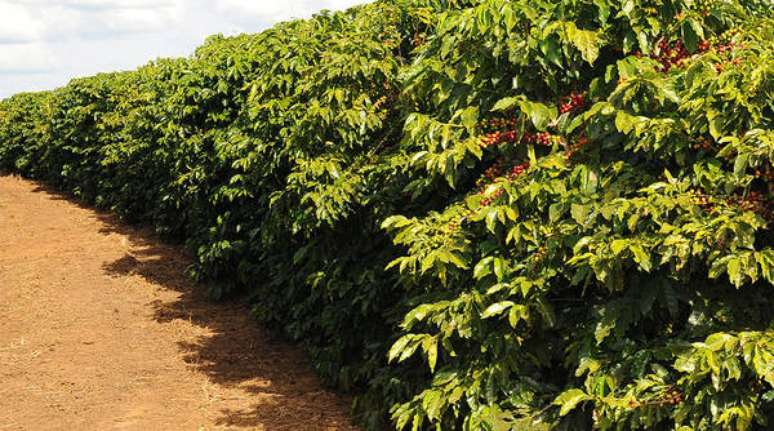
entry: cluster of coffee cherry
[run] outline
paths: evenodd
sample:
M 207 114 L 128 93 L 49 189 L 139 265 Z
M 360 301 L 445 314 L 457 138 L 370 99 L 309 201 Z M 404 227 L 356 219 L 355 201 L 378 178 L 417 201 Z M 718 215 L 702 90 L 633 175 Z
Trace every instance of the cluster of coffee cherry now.
M 696 198 L 695 203 L 701 207 L 707 212 L 712 212 L 715 205 L 712 201 L 711 196 L 704 194 L 699 194 Z
M 511 129 L 515 129 L 517 124 L 517 118 L 513 117 L 509 118 L 496 118 L 487 120 L 484 124 L 484 127 L 488 128 L 488 130 L 496 130 Z
M 498 189 L 490 196 L 481 200 L 480 205 L 485 207 L 490 205 L 496 200 L 503 195 L 504 191 L 505 190 L 501 188 L 499 189 Z
M 744 47 L 742 44 L 736 43 L 734 41 L 730 41 L 722 44 L 718 44 L 713 47 L 710 41 L 704 41 L 700 44 L 699 48 L 700 52 L 703 52 L 713 48 L 718 54 L 722 54 L 729 53 L 733 51 Z M 702 45 L 704 42 L 707 45 Z M 704 47 L 704 49 L 701 48 Z
M 644 406 L 661 406 L 678 405 L 684 402 L 685 398 L 683 393 L 676 387 L 673 386 L 668 388 L 662 397 L 657 399 L 642 402 L 635 400 L 630 400 L 628 403 L 628 407 L 633 409 Z
M 532 255 L 532 259 L 537 263 L 539 263 L 544 260 L 547 255 L 547 248 L 544 244 L 538 248 L 538 249 L 534 251 Z
M 679 65 L 682 61 L 690 56 L 688 51 L 680 39 L 672 44 L 666 39 L 662 39 L 658 45 L 658 53 L 650 56 L 661 64 L 661 72 L 669 72 L 673 67 Z
M 760 215 L 765 219 L 769 221 L 774 221 L 774 206 L 772 206 L 772 202 L 767 200 L 763 193 L 756 191 L 752 191 L 745 196 L 735 196 L 722 199 L 728 205 L 735 206 L 743 211 L 749 211 L 754 212 Z M 704 194 L 699 194 L 696 199 L 696 204 L 703 208 L 708 213 L 713 211 L 715 207 L 712 197 Z
M 763 193 L 756 191 L 751 191 L 745 197 L 739 196 L 732 199 L 732 202 L 736 204 L 741 209 L 744 211 L 752 211 L 765 216 L 770 211 L 769 204 L 765 199 Z
M 667 39 L 663 39 L 659 42 L 657 53 L 649 57 L 661 63 L 661 72 L 668 72 L 674 67 L 680 65 L 683 61 L 691 56 L 681 40 L 670 43 Z M 730 52 L 743 46 L 732 41 L 725 43 L 714 43 L 709 40 L 703 40 L 698 43 L 697 50 L 698 54 L 713 50 L 720 54 L 724 54 Z M 715 66 L 718 71 L 723 71 L 723 65 L 719 64 Z M 736 59 L 731 62 L 735 65 L 740 65 L 740 59 Z M 638 57 L 642 56 L 641 52 L 637 51 L 634 55 Z
M 519 140 L 517 132 L 514 130 L 509 130 L 507 131 L 497 131 L 489 133 L 485 135 L 481 138 L 481 146 L 488 147 L 497 146 L 504 143 L 515 143 Z
M 685 398 L 683 393 L 679 389 L 675 387 L 670 387 L 665 393 L 663 398 L 661 400 L 661 404 L 666 405 L 678 405 L 684 402 Z
M 477 185 L 480 189 L 479 192 L 482 193 L 486 185 L 493 183 L 497 178 L 502 177 L 504 173 L 503 168 L 503 159 L 501 158 L 496 160 L 494 164 L 485 170 L 484 177 L 478 180 Z M 526 161 L 520 164 L 512 166 L 507 173 L 507 179 L 512 180 L 519 176 L 529 169 L 530 165 L 530 161 Z
M 477 182 L 478 189 L 478 194 L 482 195 L 485 193 L 487 185 L 494 183 L 497 178 L 503 176 L 504 172 L 502 167 L 503 163 L 503 159 L 499 159 L 484 172 L 484 177 Z M 520 164 L 512 166 L 507 173 L 507 177 L 509 180 L 513 180 L 528 170 L 530 166 L 529 160 Z M 479 203 L 483 206 L 489 206 L 504 193 L 504 189 L 500 188 L 494 192 L 491 196 L 485 198 Z
M 462 224 L 471 217 L 475 215 L 475 212 L 471 209 L 465 207 L 460 209 L 459 213 L 452 219 L 448 222 L 446 226 L 446 230 L 449 234 L 459 230 Z
M 525 132 L 521 135 L 517 130 L 517 118 L 497 118 L 488 120 L 483 125 L 484 128 L 491 131 L 480 138 L 481 146 L 486 147 L 498 146 L 505 143 L 510 143 L 514 144 L 521 143 L 536 144 L 544 146 L 551 146 L 556 143 L 561 143 L 562 140 L 560 136 L 553 135 L 548 132 L 541 132 L 535 133 Z M 566 103 L 574 109 L 581 106 L 585 103 L 584 96 L 581 94 L 573 93 L 570 101 Z
M 389 82 L 385 81 L 382 85 L 382 96 L 377 99 L 373 104 L 373 110 L 379 110 L 394 105 L 400 97 L 400 92 L 396 87 L 391 86 Z
M 386 106 L 390 106 L 397 98 L 392 94 L 388 95 L 382 96 L 374 102 L 373 106 L 374 110 L 380 110 Z
M 450 232 L 457 231 L 460 227 L 460 220 L 451 220 L 447 225 L 447 230 Z
M 477 184 L 480 188 L 486 185 L 486 179 L 490 183 L 494 181 L 498 177 L 502 176 L 502 171 L 503 159 L 499 157 L 490 167 L 485 170 L 484 174 L 484 178 L 480 179 Z
M 565 97 L 559 107 L 560 113 L 564 114 L 575 110 L 581 108 L 585 105 L 585 94 L 577 92 L 572 92 L 569 96 Z
M 521 175 L 528 170 L 530 166 L 530 162 L 528 161 L 523 162 L 523 163 L 513 166 L 510 171 L 508 177 L 511 181 L 512 180 L 516 178 Z
M 534 143 L 540 145 L 549 147 L 556 143 L 561 143 L 561 136 L 553 135 L 548 132 L 540 132 L 536 134 L 525 133 L 523 137 L 523 141 L 527 143 Z
M 496 146 L 508 142 L 517 142 L 517 135 L 516 131 L 517 119 L 513 117 L 511 118 L 496 118 L 487 120 L 483 125 L 484 128 L 490 131 L 490 133 L 488 133 L 481 138 L 481 145 L 484 147 Z
M 540 132 L 535 134 L 526 132 L 520 136 L 516 130 L 507 130 L 505 131 L 497 131 L 486 134 L 481 139 L 481 145 L 487 147 L 498 146 L 505 143 L 531 143 L 546 146 L 551 146 L 555 143 L 561 142 L 561 137 L 553 135 L 548 132 Z
M 727 62 L 724 62 L 720 63 L 716 63 L 715 66 L 715 70 L 719 73 L 723 72 L 724 71 L 727 64 L 730 64 Z M 739 58 L 735 58 L 729 63 L 733 65 L 733 66 L 737 66 L 741 65 L 741 59 Z
M 581 134 L 577 140 L 574 144 L 568 146 L 564 153 L 565 158 L 570 159 L 579 151 L 589 143 L 589 141 L 585 134 Z
M 766 182 L 770 183 L 774 182 L 774 167 L 771 165 L 767 165 L 762 168 L 756 169 L 754 173 L 755 177 L 762 179 Z
M 412 41 L 412 43 L 411 41 L 413 47 L 417 47 L 424 44 L 425 43 L 427 39 L 427 35 L 425 33 L 421 33 L 417 31 L 413 36 Z
M 725 43 L 716 43 L 714 44 L 710 41 L 702 41 L 699 47 L 699 51 L 704 52 L 711 49 L 721 55 L 733 52 L 737 49 L 743 48 L 743 45 L 733 41 L 729 41 Z M 735 58 L 728 62 L 728 61 L 715 64 L 715 68 L 718 73 L 723 72 L 728 63 L 734 66 L 741 65 L 741 58 Z
M 698 11 L 702 16 L 707 17 L 711 12 L 712 8 L 716 5 L 717 1 L 715 0 L 694 0 L 692 9 Z
M 712 148 L 712 142 L 708 139 L 706 137 L 702 137 L 699 141 L 693 143 L 692 146 L 693 149 L 696 150 L 710 151 Z

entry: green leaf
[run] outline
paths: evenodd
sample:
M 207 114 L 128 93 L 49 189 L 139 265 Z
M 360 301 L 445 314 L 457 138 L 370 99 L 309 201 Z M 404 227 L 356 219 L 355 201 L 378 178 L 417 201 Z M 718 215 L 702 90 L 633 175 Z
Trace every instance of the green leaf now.
M 562 393 L 554 400 L 553 404 L 556 405 L 561 406 L 560 412 L 560 416 L 565 416 L 576 407 L 581 402 L 592 399 L 585 392 L 579 389 L 571 389 Z
M 411 336 L 403 336 L 396 341 L 392 346 L 389 351 L 388 356 L 388 361 L 392 362 L 402 354 L 406 347 L 413 339 Z
M 567 35 L 572 43 L 581 53 L 584 60 L 593 65 L 599 56 L 599 48 L 603 44 L 601 39 L 596 32 L 587 30 L 578 29 L 574 23 L 567 23 Z
M 554 106 L 548 106 L 542 103 L 534 102 L 525 99 L 519 100 L 519 105 L 522 112 L 528 116 L 536 129 L 541 130 L 545 130 L 549 124 L 555 121 L 558 115 L 558 109 Z
M 476 280 L 480 280 L 490 274 L 491 274 L 491 268 L 493 257 L 486 257 L 477 263 L 474 268 L 474 277 Z
M 584 225 L 588 218 L 590 211 L 590 207 L 587 205 L 575 204 L 571 204 L 571 215 L 573 219 L 580 225 Z
M 550 36 L 541 39 L 538 43 L 541 51 L 545 57 L 547 61 L 556 65 L 556 66 L 562 67 L 562 60 L 561 47 L 555 37 L 550 37 Z
M 633 253 L 635 262 L 639 264 L 639 265 L 644 271 L 648 272 L 652 269 L 652 265 L 651 261 L 650 256 L 640 244 L 631 244 L 629 247 L 630 251 Z
M 598 11 L 598 16 L 599 20 L 603 23 L 607 21 L 610 14 L 610 7 L 608 2 L 604 0 L 594 0 L 593 3 L 597 7 Z
M 616 128 L 622 133 L 628 134 L 635 129 L 635 127 L 639 121 L 638 118 L 627 113 L 624 111 L 620 110 L 616 112 L 615 123 Z
M 595 340 L 598 345 L 602 344 L 606 338 L 610 335 L 612 331 L 615 327 L 615 321 L 610 319 L 603 319 L 598 322 L 595 328 L 594 334 Z
M 467 107 L 462 113 L 461 118 L 463 126 L 470 131 L 473 131 L 476 127 L 479 117 L 479 112 L 478 107 Z
M 691 24 L 691 20 L 685 20 L 681 26 L 682 32 L 682 39 L 687 49 L 690 53 L 696 52 L 698 47 L 698 43 L 700 39 L 698 35 Z
M 736 258 L 731 258 L 727 264 L 727 272 L 730 280 L 735 287 L 740 288 L 744 283 L 744 275 L 742 271 L 742 264 L 740 259 Z
M 423 342 L 422 347 L 426 354 L 428 362 L 431 372 L 434 372 L 436 367 L 438 355 L 438 343 L 436 337 L 427 337 Z
M 495 233 L 495 231 L 498 219 L 498 213 L 497 209 L 490 209 L 486 215 L 485 222 L 487 228 L 491 233 Z
M 561 217 L 565 209 L 564 205 L 560 202 L 556 202 L 549 206 L 549 220 L 553 223 L 557 222 Z
M 483 312 L 482 317 L 485 319 L 496 316 L 501 314 L 509 308 L 516 304 L 511 301 L 504 301 L 492 304 Z
M 688 50 L 692 53 L 696 51 L 698 46 L 698 41 L 705 39 L 704 29 L 701 22 L 692 18 L 685 20 L 683 25 L 684 35 L 684 41 Z
M 614 240 L 611 244 L 611 249 L 615 255 L 620 255 L 622 251 L 626 249 L 629 244 L 629 240 L 618 239 Z
M 706 339 L 704 343 L 708 349 L 714 352 L 718 352 L 725 349 L 727 344 L 730 342 L 735 341 L 736 338 L 731 334 L 719 332 L 709 335 Z
M 733 171 L 735 176 L 740 176 L 744 174 L 748 166 L 749 154 L 739 154 L 735 160 Z
M 505 97 L 507 98 L 500 99 L 494 106 L 490 111 L 506 111 L 511 109 L 515 107 L 518 103 L 520 99 L 519 97 Z
M 722 134 L 722 130 L 723 126 L 721 117 L 718 112 L 713 110 L 709 110 L 706 114 L 706 118 L 708 122 L 710 135 L 717 141 L 721 138 Z
M 527 306 L 517 304 L 511 307 L 508 317 L 509 324 L 512 328 L 516 328 L 517 324 L 522 320 L 528 320 L 529 316 L 529 310 Z

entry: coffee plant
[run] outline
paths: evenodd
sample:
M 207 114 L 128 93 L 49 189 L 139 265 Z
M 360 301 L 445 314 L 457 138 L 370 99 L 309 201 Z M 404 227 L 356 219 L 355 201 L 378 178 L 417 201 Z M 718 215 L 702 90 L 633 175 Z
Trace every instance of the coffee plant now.
M 217 298 L 240 295 L 250 299 L 256 319 L 304 345 L 317 371 L 332 385 L 355 394 L 354 417 L 365 429 L 459 430 L 766 430 L 774 425 L 774 237 L 774 18 L 771 0 L 382 0 L 349 10 L 281 24 L 259 34 L 209 38 L 190 58 L 157 60 L 136 70 L 77 79 L 55 91 L 16 95 L 0 102 L 0 169 L 43 180 L 133 222 L 149 223 L 168 239 L 185 242 L 197 259 L 189 271 Z

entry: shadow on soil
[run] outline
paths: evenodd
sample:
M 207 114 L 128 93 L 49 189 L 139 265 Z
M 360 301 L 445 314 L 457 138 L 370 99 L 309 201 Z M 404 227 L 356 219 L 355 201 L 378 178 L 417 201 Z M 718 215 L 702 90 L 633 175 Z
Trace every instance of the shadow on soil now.
M 276 339 L 269 332 L 259 328 L 251 318 L 248 304 L 239 301 L 213 302 L 206 297 L 205 289 L 195 286 L 184 271 L 192 261 L 181 247 L 163 243 L 150 229 L 125 224 L 114 215 L 97 210 L 80 202 L 68 195 L 39 184 L 34 192 L 45 193 L 55 200 L 64 200 L 90 211 L 102 223 L 101 234 L 123 234 L 130 243 L 130 252 L 122 258 L 102 266 L 108 276 L 137 275 L 163 288 L 179 292 L 180 296 L 173 302 L 156 301 L 152 303 L 155 321 L 163 324 L 181 319 L 207 329 L 213 335 L 202 337 L 194 343 L 178 343 L 185 360 L 191 367 L 206 375 L 213 384 L 229 387 L 238 386 L 250 400 L 246 408 L 221 410 L 221 417 L 215 420 L 217 425 L 232 428 L 284 430 L 349 428 L 348 424 L 343 424 L 328 415 L 329 410 L 347 411 L 347 407 L 320 390 L 320 385 L 300 351 Z

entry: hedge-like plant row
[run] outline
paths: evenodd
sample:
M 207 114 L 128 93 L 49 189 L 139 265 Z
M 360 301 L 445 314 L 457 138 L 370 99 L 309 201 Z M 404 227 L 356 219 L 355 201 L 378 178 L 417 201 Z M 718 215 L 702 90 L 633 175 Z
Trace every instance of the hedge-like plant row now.
M 305 345 L 318 372 L 336 387 L 356 393 L 355 417 L 367 429 L 507 430 L 761 430 L 774 428 L 774 167 L 774 20 L 770 0 L 384 0 L 344 12 L 284 23 L 259 34 L 211 38 L 189 58 L 155 61 L 137 70 L 78 79 L 50 92 L 17 95 L 0 102 L 0 168 L 53 184 L 130 221 L 150 224 L 167 237 L 185 241 L 197 258 L 191 274 L 208 285 L 213 296 L 246 295 L 253 300 L 255 317 Z

